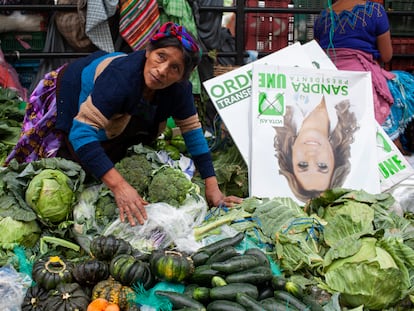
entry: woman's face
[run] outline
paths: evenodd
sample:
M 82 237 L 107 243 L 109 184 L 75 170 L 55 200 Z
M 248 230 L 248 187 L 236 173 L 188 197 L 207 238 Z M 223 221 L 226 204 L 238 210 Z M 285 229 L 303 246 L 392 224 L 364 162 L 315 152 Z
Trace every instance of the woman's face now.
M 307 129 L 304 131 L 300 131 L 292 147 L 292 158 L 294 175 L 303 188 L 307 190 L 312 190 L 323 191 L 329 188 L 334 168 L 334 156 L 332 147 L 325 132 L 314 129 Z
M 185 67 L 184 66 L 184 56 L 182 51 L 176 47 L 165 47 L 150 51 L 146 50 L 146 57 L 147 59 L 144 68 L 144 79 L 147 87 L 152 90 L 157 90 L 165 88 L 181 80 L 183 76 Z

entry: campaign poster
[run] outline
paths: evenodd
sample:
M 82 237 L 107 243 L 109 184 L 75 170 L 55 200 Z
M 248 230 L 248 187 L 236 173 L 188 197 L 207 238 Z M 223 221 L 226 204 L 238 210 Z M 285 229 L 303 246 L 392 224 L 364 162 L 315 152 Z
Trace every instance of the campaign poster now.
M 385 132 L 382 127 L 378 125 L 376 135 L 376 142 L 378 158 L 378 167 L 380 178 L 381 190 L 384 191 L 390 190 L 393 187 L 414 174 L 414 169 Z
M 203 82 L 203 85 L 217 111 L 224 123 L 247 165 L 249 162 L 248 158 L 250 146 L 250 141 L 249 136 L 250 132 L 249 127 L 249 107 L 251 99 L 252 73 L 252 68 L 253 64 L 277 64 L 289 66 L 298 66 L 311 67 L 312 63 L 308 57 L 306 51 L 301 48 L 301 44 L 298 42 L 257 60 L 221 75 Z M 324 53 L 321 49 L 320 53 Z
M 377 132 L 376 135 L 377 146 L 376 150 L 378 155 L 378 167 L 380 178 L 381 191 L 386 191 L 405 180 L 414 174 L 414 169 L 388 136 L 383 129 L 380 124 L 376 123 L 376 128 Z M 337 69 L 336 67 L 326 53 L 320 53 L 320 46 L 314 39 L 302 45 L 302 47 L 306 52 L 315 68 L 326 69 Z
M 376 138 L 377 128 L 374 116 L 373 98 L 370 72 L 358 72 L 274 65 L 253 63 L 252 92 L 250 107 L 250 127 L 249 182 L 250 196 L 265 197 L 290 197 L 302 203 L 328 189 L 339 187 L 364 190 L 371 193 L 379 193 L 381 189 L 378 168 L 378 155 L 376 151 Z

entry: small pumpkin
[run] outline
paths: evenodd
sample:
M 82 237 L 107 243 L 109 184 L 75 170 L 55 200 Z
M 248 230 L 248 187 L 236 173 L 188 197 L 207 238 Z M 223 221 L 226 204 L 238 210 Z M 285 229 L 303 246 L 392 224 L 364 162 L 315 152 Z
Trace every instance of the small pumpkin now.
M 74 267 L 72 273 L 75 280 L 80 284 L 89 286 L 94 285 L 100 281 L 105 280 L 109 277 L 109 266 L 107 262 L 95 259 L 91 259 L 77 264 Z
M 21 306 L 21 310 L 24 311 L 40 311 L 44 310 L 43 305 L 48 296 L 48 291 L 42 287 L 41 287 L 37 285 L 33 285 L 35 286 L 32 286 L 27 290 Z
M 105 236 L 101 235 L 94 238 L 91 242 L 90 247 L 90 251 L 92 256 L 100 260 L 105 260 L 109 261 L 116 256 L 120 254 L 132 254 L 133 249 L 130 243 L 122 239 L 117 238 L 112 235 Z
M 120 311 L 120 307 L 117 304 L 111 303 L 107 300 L 103 298 L 98 298 L 92 301 L 91 301 L 87 308 L 87 311 Z
M 78 283 L 61 283 L 56 286 L 56 288 L 50 291 L 47 299 L 45 302 L 44 310 L 63 311 L 86 311 L 88 305 L 90 301 L 90 297 L 86 294 Z
M 145 262 L 135 258 L 134 256 L 126 254 L 121 254 L 112 259 L 109 269 L 111 276 L 116 280 L 120 282 L 124 285 L 130 286 L 139 283 L 143 285 L 145 289 L 149 289 L 154 283 L 154 278 L 152 273 L 148 262 Z
M 59 283 L 71 283 L 73 279 L 72 271 L 73 269 L 73 264 L 61 257 L 57 256 L 48 256 L 50 257 L 41 258 L 36 261 L 33 266 L 32 273 L 32 277 L 35 282 L 40 286 L 48 290 L 54 289 Z
M 151 270 L 154 275 L 158 278 L 162 280 L 171 282 L 175 282 L 179 283 L 184 281 L 191 276 L 194 271 L 194 265 L 192 259 L 180 252 L 168 250 L 158 250 L 153 252 L 150 261 Z
M 99 298 L 105 299 L 110 303 L 117 304 L 121 310 L 129 310 L 133 305 L 136 295 L 134 291 L 131 287 L 122 285 L 122 284 L 111 277 L 107 278 L 109 279 L 98 282 L 93 288 L 91 297 L 93 301 Z

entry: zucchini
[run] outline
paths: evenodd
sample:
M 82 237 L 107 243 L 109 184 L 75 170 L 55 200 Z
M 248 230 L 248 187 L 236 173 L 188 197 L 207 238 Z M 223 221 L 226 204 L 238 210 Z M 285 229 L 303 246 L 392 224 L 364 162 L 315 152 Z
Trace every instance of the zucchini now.
M 278 276 L 274 275 L 272 278 L 271 283 L 274 290 L 284 290 L 286 285 L 287 281 L 283 276 Z
M 208 253 L 201 251 L 197 251 L 191 255 L 191 258 L 195 267 L 205 264 L 207 260 L 208 260 L 210 256 Z
M 259 298 L 258 297 L 258 290 L 256 286 L 248 283 L 233 283 L 218 287 L 214 287 L 210 289 L 210 298 L 213 300 L 223 300 L 221 299 L 227 300 L 236 301 L 236 297 L 237 293 L 244 293 L 255 299 Z
M 270 267 L 264 266 L 257 266 L 238 272 L 227 275 L 225 279 L 226 283 L 249 283 L 257 285 L 264 283 L 271 280 L 273 276 L 272 272 Z
M 212 243 L 207 245 L 200 248 L 197 252 L 204 252 L 210 255 L 211 255 L 218 250 L 228 246 L 236 246 L 243 240 L 245 236 L 243 232 L 238 232 L 237 234 L 232 237 L 225 238 Z
M 195 268 L 194 271 L 190 277 L 190 282 L 198 284 L 200 286 L 211 286 L 211 282 L 213 277 L 216 276 L 222 276 L 223 278 L 223 273 L 220 272 L 211 268 L 211 265 L 202 265 Z
M 267 298 L 272 297 L 274 297 L 274 291 L 272 287 L 267 282 L 265 283 L 260 285 L 260 287 L 258 287 L 259 292 L 259 296 L 258 296 L 257 300 L 260 301 Z
M 243 293 L 237 293 L 236 298 L 236 302 L 245 307 L 247 310 L 252 311 L 263 311 L 263 307 L 259 302 L 248 295 Z
M 217 300 L 210 302 L 207 306 L 207 311 L 246 311 L 248 310 L 238 303 L 233 301 L 223 300 Z
M 192 294 L 192 298 L 198 301 L 203 303 L 209 301 L 210 297 L 210 288 L 206 287 L 198 287 L 194 289 Z
M 183 307 L 185 308 L 174 309 L 174 311 L 197 311 L 197 309 L 189 307 Z
M 165 297 L 169 299 L 174 309 L 189 307 L 190 308 L 196 309 L 198 311 L 206 311 L 206 309 L 204 305 L 198 301 L 182 293 L 169 291 L 156 290 L 154 294 Z
M 291 294 L 285 291 L 281 290 L 277 290 L 275 291 L 274 292 L 274 297 L 286 305 L 291 306 L 301 311 L 309 310 L 305 303 L 304 303 L 300 300 Z
M 229 259 L 222 262 L 216 262 L 211 264 L 211 268 L 220 272 L 224 273 L 229 274 L 242 271 L 259 265 L 260 264 L 259 260 L 256 256 L 252 255 L 238 255 L 240 256 L 235 256 Z
M 182 292 L 188 296 L 192 297 L 194 289 L 200 286 L 197 284 L 192 283 L 187 285 L 186 285 L 184 289 L 184 292 Z
M 213 253 L 210 257 L 206 262 L 206 264 L 210 264 L 214 262 L 221 262 L 231 258 L 235 256 L 240 255 L 234 246 L 228 246 L 223 248 L 222 248 Z
M 286 310 L 293 311 L 297 311 L 297 309 L 295 308 L 288 307 L 286 303 L 283 303 L 273 297 L 269 297 L 260 301 L 260 303 L 262 306 L 264 310 L 269 311 L 288 311 Z
M 270 267 L 270 262 L 268 257 L 267 256 L 261 249 L 257 248 L 253 247 L 255 248 L 250 248 L 245 251 L 244 254 L 247 255 L 253 255 L 257 256 L 260 260 L 262 265 Z
M 296 283 L 291 281 L 287 281 L 285 285 L 285 291 L 300 299 L 303 297 L 304 293 L 302 288 Z
M 212 287 L 216 287 L 223 286 L 228 284 L 223 277 L 219 276 L 213 276 L 211 280 L 211 283 Z

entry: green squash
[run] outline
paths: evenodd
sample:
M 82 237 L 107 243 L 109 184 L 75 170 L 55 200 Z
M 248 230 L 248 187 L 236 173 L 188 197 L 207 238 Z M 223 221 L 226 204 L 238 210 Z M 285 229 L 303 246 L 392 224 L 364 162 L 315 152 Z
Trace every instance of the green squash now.
M 92 259 L 76 264 L 75 265 L 72 272 L 74 279 L 80 284 L 89 286 L 94 285 L 100 281 L 107 279 L 109 276 L 109 264 L 105 261 L 101 261 L 96 259 Z
M 51 256 L 39 259 L 34 263 L 32 271 L 32 277 L 35 282 L 40 286 L 48 290 L 54 289 L 59 283 L 71 283 L 73 279 L 72 271 L 73 269 L 73 264 L 58 256 Z
M 40 311 L 45 310 L 44 307 L 45 300 L 48 298 L 48 290 L 47 290 L 40 286 L 36 285 L 35 285 L 33 286 L 32 286 L 27 290 L 21 306 L 21 310 L 24 311 Z
M 133 249 L 130 243 L 122 239 L 117 238 L 112 235 L 107 236 L 98 236 L 94 238 L 91 242 L 90 247 L 90 251 L 93 257 L 100 260 L 105 260 L 110 261 L 116 256 L 120 254 L 132 254 Z
M 134 256 L 126 254 L 121 254 L 112 259 L 110 263 L 109 271 L 111 276 L 116 280 L 120 282 L 124 285 L 130 286 L 135 285 L 140 282 L 144 287 L 146 289 L 150 288 L 154 282 L 154 278 L 152 273 L 148 262 L 145 262 L 135 258 Z
M 84 291 L 78 283 L 61 283 L 56 286 L 56 288 L 50 291 L 47 300 L 45 301 L 44 310 L 63 311 L 86 311 L 89 303 L 90 303 L 90 297 Z
M 159 279 L 164 281 L 180 283 L 184 281 L 190 277 L 194 271 L 194 266 L 193 262 L 191 258 L 177 251 L 172 251 L 166 250 L 164 251 L 155 251 L 152 255 L 150 261 L 151 270 L 154 275 Z

